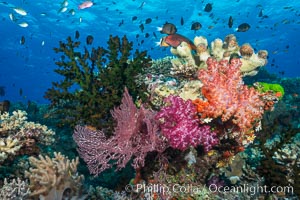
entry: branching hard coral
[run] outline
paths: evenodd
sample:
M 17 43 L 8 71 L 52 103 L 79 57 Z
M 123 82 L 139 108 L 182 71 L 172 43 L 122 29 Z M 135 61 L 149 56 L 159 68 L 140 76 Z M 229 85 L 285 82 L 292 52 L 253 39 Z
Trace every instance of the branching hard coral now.
M 77 123 L 87 124 L 99 128 L 112 129 L 112 118 L 109 112 L 113 107 L 119 105 L 123 91 L 124 86 L 128 87 L 132 93 L 134 99 L 140 98 L 145 101 L 145 96 L 146 86 L 141 84 L 138 88 L 134 78 L 145 68 L 151 65 L 149 56 L 146 51 L 140 52 L 137 50 L 131 54 L 133 43 L 127 40 L 126 35 L 122 38 L 110 36 L 108 43 L 108 48 L 99 47 L 94 48 L 90 51 L 86 48 L 81 53 L 79 41 L 74 42 L 69 36 L 66 43 L 61 41 L 58 48 L 54 48 L 55 52 L 61 54 L 61 60 L 56 62 L 59 68 L 54 71 L 63 77 L 63 81 L 54 82 L 52 87 L 46 92 L 45 97 L 50 100 L 53 108 L 56 108 L 54 113 L 62 116 L 60 125 L 68 124 L 74 127 Z
M 14 179 L 8 182 L 8 181 L 5 177 L 4 181 L 4 185 L 0 189 L 0 199 L 5 200 L 21 200 L 28 199 L 30 194 L 30 190 L 28 185 L 24 180 L 23 182 L 20 178 Z
M 191 146 L 195 147 L 202 144 L 206 152 L 210 150 L 212 147 L 218 143 L 215 133 L 211 131 L 209 125 L 202 125 L 200 126 L 196 117 L 196 108 L 193 104 L 191 100 L 184 101 L 183 99 L 177 96 L 171 95 L 164 100 L 166 105 L 159 111 L 155 117 L 160 123 L 160 127 L 164 136 L 169 140 L 170 146 L 177 149 L 184 150 Z
M 116 126 L 114 131 L 114 135 L 109 138 L 106 137 L 104 131 L 91 130 L 90 128 L 86 127 L 77 126 L 74 133 L 73 137 L 78 146 L 78 150 L 80 155 L 87 164 L 91 174 L 97 175 L 116 164 L 118 170 L 119 169 L 124 168 L 129 161 L 133 158 L 132 166 L 136 169 L 144 166 L 144 163 L 147 153 L 154 151 L 161 153 L 167 148 L 167 144 L 158 133 L 158 126 L 154 119 L 155 112 L 146 108 L 142 105 L 139 109 L 134 105 L 133 101 L 126 88 L 124 94 L 120 107 L 116 108 L 112 111 L 112 115 L 116 122 Z
M 26 121 L 27 119 L 27 113 L 24 111 L 18 110 L 12 112 L 12 115 L 9 114 L 9 112 L 4 112 L 4 113 L 0 115 L 0 133 L 16 130 L 21 128 Z
M 4 161 L 8 156 L 15 156 L 21 154 L 25 154 L 29 155 L 38 152 L 40 148 L 37 144 L 49 145 L 54 142 L 53 136 L 55 135 L 54 131 L 53 131 L 46 126 L 38 123 L 30 122 L 26 121 L 27 119 L 27 112 L 19 110 L 17 111 L 13 111 L 11 115 L 6 112 L 0 115 L 0 162 Z
M 22 145 L 18 139 L 14 139 L 10 136 L 6 137 L 8 138 L 1 138 L 0 141 L 0 150 L 1 154 L 0 158 L 0 162 L 4 161 L 8 156 L 9 155 L 16 155 L 19 150 L 21 149 Z
M 179 58 L 171 60 L 172 66 L 170 73 L 172 75 L 179 78 L 179 79 L 188 78 L 194 78 L 196 73 L 198 69 L 198 67 L 194 64 L 194 60 L 193 62 L 190 62 L 190 60 L 186 60 Z
M 40 154 L 39 158 L 32 157 L 28 158 L 32 167 L 27 171 L 25 172 L 25 176 L 29 178 L 30 184 L 30 188 L 32 192 L 30 195 L 30 197 L 50 200 L 55 199 L 84 199 L 85 195 L 82 195 L 82 183 L 84 178 L 83 175 L 78 175 L 77 168 L 79 161 L 78 157 L 70 161 L 69 159 L 60 153 L 55 152 L 53 158 L 46 156 L 45 157 Z

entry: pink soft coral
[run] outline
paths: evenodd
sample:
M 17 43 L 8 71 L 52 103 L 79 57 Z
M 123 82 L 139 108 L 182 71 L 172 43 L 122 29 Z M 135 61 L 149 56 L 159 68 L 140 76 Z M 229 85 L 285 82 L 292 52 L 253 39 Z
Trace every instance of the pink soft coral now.
M 195 147 L 199 145 L 203 145 L 205 151 L 209 151 L 212 147 L 218 143 L 215 132 L 210 131 L 210 127 L 207 125 L 199 125 L 198 120 L 196 117 L 196 108 L 193 104 L 191 100 L 184 101 L 183 99 L 177 96 L 171 95 L 165 99 L 166 106 L 161 109 L 157 114 L 155 118 L 159 120 L 162 133 L 168 140 L 170 144 L 170 146 L 177 149 L 184 150 L 191 146 Z
M 253 127 L 256 122 L 262 118 L 264 103 L 260 98 L 260 94 L 254 88 L 244 85 L 240 71 L 241 61 L 238 59 L 232 59 L 230 64 L 225 59 L 219 62 L 212 58 L 207 59 L 207 70 L 203 69 L 199 71 L 199 79 L 203 82 L 202 93 L 206 99 L 206 101 L 197 101 L 195 105 L 198 105 L 198 111 L 201 115 L 203 119 L 207 117 L 214 118 L 221 117 L 222 121 L 224 122 L 232 119 L 232 122 L 237 125 L 240 129 L 245 131 Z

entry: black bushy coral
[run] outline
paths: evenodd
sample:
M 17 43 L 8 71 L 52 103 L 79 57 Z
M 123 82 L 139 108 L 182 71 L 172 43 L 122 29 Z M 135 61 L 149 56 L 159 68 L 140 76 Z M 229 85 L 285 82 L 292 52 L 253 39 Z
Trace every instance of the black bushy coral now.
M 48 89 L 45 94 L 45 98 L 50 100 L 55 114 L 61 117 L 60 125 L 69 125 L 73 126 L 79 123 L 85 124 L 103 129 L 112 128 L 112 118 L 109 111 L 115 106 L 119 105 L 121 100 L 124 88 L 126 86 L 135 100 L 138 98 L 145 100 L 145 93 L 146 89 L 144 85 L 137 87 L 135 80 L 135 76 L 143 71 L 147 67 L 151 66 L 151 60 L 146 51 L 141 52 L 137 50 L 133 54 L 131 53 L 133 44 L 125 36 L 121 39 L 117 37 L 110 36 L 107 48 L 100 47 L 89 50 L 85 47 L 83 53 L 80 50 L 80 41 L 74 41 L 68 36 L 66 43 L 61 41 L 58 48 L 54 48 L 55 52 L 61 54 L 61 59 L 55 63 L 60 67 L 54 71 L 64 77 L 61 81 L 52 83 L 52 88 Z
M 285 144 L 289 144 L 296 135 L 298 133 L 300 133 L 300 128 L 293 127 L 291 124 L 284 126 L 279 122 L 284 118 L 283 114 L 278 115 L 277 117 L 272 120 L 269 119 L 272 118 L 267 116 L 272 114 L 270 113 L 266 113 L 263 120 L 262 125 L 262 130 L 256 139 L 258 141 L 255 145 L 261 150 L 263 157 L 257 169 L 258 174 L 264 177 L 265 186 L 266 184 L 270 188 L 273 186 L 277 186 L 281 187 L 288 186 L 293 186 L 293 193 L 299 196 L 300 194 L 300 180 L 299 182 L 300 171 L 297 162 L 289 169 L 288 163 L 277 164 L 275 156 L 275 152 L 279 152 L 279 150 L 283 148 Z M 279 133 L 281 137 L 280 142 L 274 143 L 269 149 L 266 145 L 267 141 L 272 139 L 274 133 Z M 292 181 L 287 178 L 290 172 L 292 175 Z M 285 195 L 291 195 L 290 193 Z

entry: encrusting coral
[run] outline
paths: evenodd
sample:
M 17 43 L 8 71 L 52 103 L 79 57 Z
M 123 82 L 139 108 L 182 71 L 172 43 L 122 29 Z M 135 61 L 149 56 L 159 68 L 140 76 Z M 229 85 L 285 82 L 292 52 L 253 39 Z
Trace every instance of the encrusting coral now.
M 54 152 L 54 157 L 52 158 L 45 156 L 40 155 L 38 158 L 30 157 L 29 159 L 31 166 L 30 170 L 25 172 L 25 176 L 29 178 L 30 184 L 30 188 L 31 192 L 30 196 L 35 199 L 53 200 L 54 199 L 85 199 L 87 196 L 82 194 L 82 187 L 84 176 L 78 174 L 77 170 L 77 166 L 79 162 L 78 157 L 70 161 L 69 159 L 60 153 Z

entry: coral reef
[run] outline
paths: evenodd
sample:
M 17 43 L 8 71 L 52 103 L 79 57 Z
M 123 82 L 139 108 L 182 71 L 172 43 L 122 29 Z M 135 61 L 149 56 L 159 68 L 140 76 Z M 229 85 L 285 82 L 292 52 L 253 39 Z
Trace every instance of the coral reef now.
M 191 81 L 184 83 L 182 83 L 182 88 L 179 89 L 177 93 L 182 99 L 187 100 L 194 100 L 202 97 L 201 92 L 201 88 L 203 85 L 200 80 L 191 80 Z
M 86 195 L 82 195 L 83 190 L 82 186 L 84 177 L 78 174 L 77 170 L 77 166 L 79 162 L 78 157 L 70 161 L 68 158 L 59 153 L 54 152 L 54 157 L 52 158 L 45 156 L 40 155 L 39 158 L 31 157 L 29 159 L 31 166 L 30 170 L 25 172 L 25 176 L 29 178 L 30 184 L 30 188 L 31 192 L 30 196 L 35 199 L 46 199 L 50 200 L 55 199 L 85 199 Z
M 224 175 L 229 179 L 231 184 L 237 184 L 237 182 L 241 180 L 242 175 L 244 174 L 243 172 L 243 168 L 245 164 L 245 159 L 242 158 L 240 154 L 242 153 L 238 153 L 234 158 L 234 159 L 230 165 L 229 163 L 229 166 L 225 168 L 222 168 L 222 171 L 224 171 Z
M 293 185 L 295 184 L 295 180 L 294 177 L 296 173 L 294 172 L 294 168 L 299 168 L 300 166 L 300 159 L 297 154 L 300 150 L 300 144 L 297 138 L 297 134 L 294 139 L 294 140 L 291 141 L 291 143 L 283 145 L 283 147 L 275 152 L 273 157 L 272 157 L 276 162 L 277 164 L 282 165 L 286 167 L 287 173 L 286 177 L 287 181 Z
M 229 54 L 237 53 L 239 51 L 239 47 L 237 39 L 235 35 L 234 34 L 230 34 L 225 37 L 224 42 L 222 48 L 226 51 L 231 53 Z
M 223 41 L 219 38 L 215 39 L 215 40 L 211 42 L 211 54 L 214 58 L 218 60 L 218 61 L 222 59 L 225 51 L 226 50 L 222 48 L 223 46 Z
M 163 40 L 171 49 L 171 53 L 176 56 L 151 61 L 146 52 L 132 51 L 133 44 L 125 37 L 110 37 L 107 48 L 80 47 L 80 42 L 69 37 L 66 42 L 60 42 L 59 47 L 54 49 L 62 58 L 56 62 L 59 68 L 54 71 L 63 76 L 62 80 L 54 83 L 44 96 L 52 103 L 50 113 L 38 114 L 40 108 L 32 102 L 23 106 L 29 112 L 16 111 L 11 114 L 2 111 L 0 118 L 0 156 L 2 177 L 11 178 L 10 184 L 5 178 L 0 194 L 0 198 L 31 199 L 175 199 L 243 199 L 291 198 L 296 196 L 290 193 L 264 194 L 256 191 L 236 192 L 209 191 L 212 187 L 229 188 L 248 186 L 253 188 L 263 186 L 292 186 L 296 195 L 300 195 L 299 126 L 299 84 L 264 74 L 247 80 L 251 84 L 245 85 L 245 76 L 255 75 L 267 62 L 268 51 L 262 50 L 256 51 L 248 42 L 239 47 L 237 39 L 233 34 L 227 35 L 223 41 L 218 38 L 210 43 L 204 36 L 196 36 L 193 42 L 178 34 L 169 34 Z M 43 116 L 48 119 L 51 114 L 51 125 L 60 120 L 56 143 L 52 147 L 54 133 L 45 126 L 28 121 L 28 115 L 37 120 Z M 79 166 L 79 158 L 70 160 L 58 151 L 75 150 L 74 140 L 77 145 L 79 154 L 88 167 Z M 150 191 L 137 189 L 141 185 L 162 188 L 169 187 L 170 191 Z M 45 145 L 50 155 L 52 148 L 56 150 L 54 157 L 44 156 L 42 149 Z M 86 188 L 90 188 L 88 193 L 84 193 L 82 172 L 85 172 Z M 171 191 L 176 187 L 190 187 L 190 191 Z M 69 151 L 68 156 L 74 159 L 77 152 Z M 126 183 L 132 191 L 124 191 Z M 72 131 L 74 141 L 70 139 Z M 25 178 L 29 179 L 29 187 Z
M 70 125 L 73 127 L 78 123 L 90 125 L 102 129 L 112 129 L 112 117 L 109 111 L 115 106 L 120 104 L 122 94 L 125 85 L 129 88 L 134 99 L 140 98 L 145 101 L 145 94 L 146 88 L 144 84 L 138 87 L 135 78 L 145 68 L 151 65 L 151 60 L 146 51 L 140 52 L 137 50 L 132 54 L 131 52 L 133 43 L 128 41 L 125 35 L 123 38 L 110 36 L 107 49 L 102 47 L 94 48 L 90 51 L 85 48 L 83 52 L 80 51 L 80 41 L 73 41 L 69 36 L 65 42 L 60 41 L 59 47 L 54 49 L 55 52 L 61 54 L 61 59 L 55 63 L 60 67 L 54 71 L 63 77 L 63 80 L 59 82 L 54 82 L 52 88 L 48 89 L 45 94 L 45 98 L 50 100 L 51 104 L 54 109 L 52 114 L 61 116 L 61 123 L 58 125 Z

